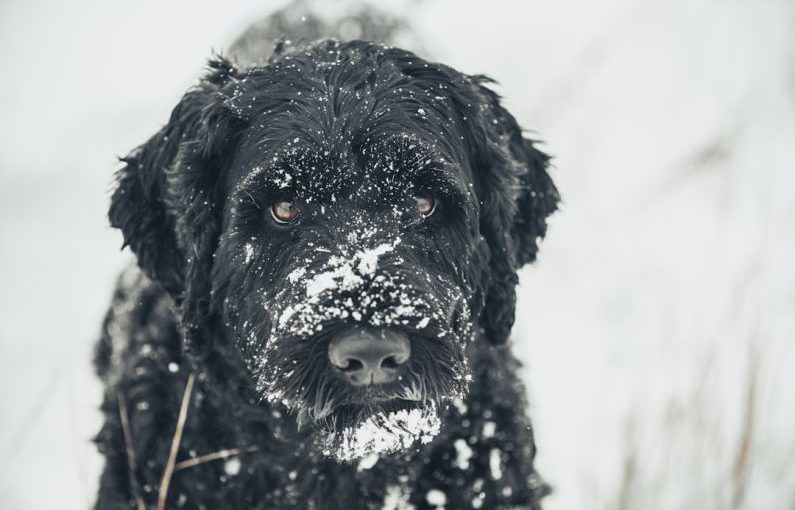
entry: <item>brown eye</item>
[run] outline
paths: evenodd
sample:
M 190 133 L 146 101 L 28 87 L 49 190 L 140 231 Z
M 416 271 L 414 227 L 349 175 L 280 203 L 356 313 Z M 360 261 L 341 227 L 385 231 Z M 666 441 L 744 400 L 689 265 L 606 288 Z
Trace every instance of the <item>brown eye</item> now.
M 291 223 L 297 219 L 299 212 L 294 203 L 288 200 L 282 199 L 277 199 L 271 206 L 271 215 L 276 222 L 282 224 Z
M 427 217 L 431 215 L 435 212 L 436 205 L 436 201 L 434 196 L 431 192 L 427 191 L 418 192 L 414 197 L 416 204 L 417 211 L 424 217 Z

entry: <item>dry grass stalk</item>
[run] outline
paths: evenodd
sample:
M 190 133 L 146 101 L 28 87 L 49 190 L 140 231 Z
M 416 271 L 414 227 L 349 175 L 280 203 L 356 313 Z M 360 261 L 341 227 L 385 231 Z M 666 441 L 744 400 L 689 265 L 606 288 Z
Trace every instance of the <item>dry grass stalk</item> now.
M 258 450 L 258 446 L 247 446 L 249 447 L 225 449 L 193 458 L 179 462 L 175 466 L 175 471 L 178 471 L 216 460 L 226 459 L 226 458 L 239 455 L 242 452 L 252 453 Z
M 190 374 L 186 384 L 175 430 L 172 440 L 171 447 L 168 459 L 160 485 L 158 495 L 157 510 L 165 510 L 165 506 L 167 498 L 170 482 L 175 468 L 176 459 L 184 429 L 193 387 L 195 379 L 195 374 Z
M 617 510 L 627 510 L 633 508 L 633 500 L 635 497 L 638 472 L 638 451 L 635 421 L 634 416 L 638 415 L 637 408 L 629 417 L 625 426 L 625 433 L 627 438 L 622 466 L 622 471 L 621 488 L 617 505 Z
M 746 493 L 750 469 L 750 459 L 753 437 L 755 433 L 757 389 L 759 376 L 759 355 L 753 343 L 749 346 L 748 371 L 748 380 L 743 412 L 743 425 L 732 471 L 733 491 L 732 508 L 738 509 L 742 507 Z
M 137 470 L 132 436 L 127 409 L 124 397 L 121 393 L 117 393 L 117 399 L 119 407 L 119 411 L 127 458 L 131 488 L 136 500 L 136 505 L 138 510 L 145 510 L 145 505 L 139 494 L 136 481 L 136 474 Z

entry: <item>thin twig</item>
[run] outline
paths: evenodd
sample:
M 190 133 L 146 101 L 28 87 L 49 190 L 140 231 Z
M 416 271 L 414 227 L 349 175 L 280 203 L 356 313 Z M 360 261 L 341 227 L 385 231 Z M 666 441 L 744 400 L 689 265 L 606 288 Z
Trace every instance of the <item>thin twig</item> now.
M 145 506 L 137 487 L 136 476 L 137 471 L 133 441 L 126 404 L 124 397 L 121 393 L 117 393 L 117 397 L 119 408 L 120 419 L 121 423 L 127 457 L 131 489 L 135 497 L 138 510 L 145 510 Z
M 209 462 L 226 458 L 238 455 L 242 452 L 252 453 L 258 450 L 258 446 L 247 446 L 249 447 L 225 449 L 186 460 L 176 463 L 174 471 L 178 471 Z
M 175 467 L 176 459 L 184 429 L 193 387 L 195 379 L 195 374 L 190 374 L 186 384 L 175 431 L 173 436 L 169 455 L 159 489 L 158 496 L 157 510 L 165 510 L 165 506 L 171 479 Z
M 759 377 L 759 353 L 752 342 L 749 346 L 748 369 L 748 378 L 743 413 L 743 424 L 732 471 L 733 490 L 732 503 L 732 508 L 742 508 L 747 489 L 750 466 L 750 458 L 752 453 L 753 439 L 755 433 L 756 415 L 756 405 Z

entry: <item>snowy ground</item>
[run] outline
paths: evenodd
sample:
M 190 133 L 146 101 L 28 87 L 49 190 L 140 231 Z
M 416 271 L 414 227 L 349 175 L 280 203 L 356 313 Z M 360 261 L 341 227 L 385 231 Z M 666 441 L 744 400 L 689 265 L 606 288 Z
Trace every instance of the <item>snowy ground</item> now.
M 715 509 L 792 510 L 795 504 L 795 4 L 789 0 L 649 0 L 472 2 L 429 0 L 412 8 L 410 17 L 437 58 L 468 72 L 486 72 L 499 80 L 508 105 L 526 127 L 537 131 L 557 158 L 555 176 L 567 203 L 554 219 L 537 265 L 523 273 L 515 342 L 525 364 L 540 448 L 539 467 L 558 492 L 548 500 L 548 509 Z M 236 32 L 277 3 L 193 0 L 120 2 L 81 0 L 72 2 L 5 0 L 0 4 L 0 109 L 0 507 L 11 509 L 85 508 L 91 503 L 99 462 L 88 440 L 99 424 L 94 410 L 100 392 L 87 363 L 116 271 L 124 264 L 119 235 L 108 228 L 104 218 L 114 158 L 143 141 L 166 120 L 169 110 L 198 73 L 211 48 L 222 49 Z

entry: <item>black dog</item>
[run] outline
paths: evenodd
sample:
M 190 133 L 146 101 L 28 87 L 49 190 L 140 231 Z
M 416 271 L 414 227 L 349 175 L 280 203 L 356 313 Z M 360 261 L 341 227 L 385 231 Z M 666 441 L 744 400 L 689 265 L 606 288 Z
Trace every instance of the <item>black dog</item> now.
M 121 278 L 97 351 L 96 366 L 106 386 L 105 424 L 96 440 L 106 460 L 96 508 L 364 509 L 399 508 L 537 508 L 546 489 L 532 468 L 535 449 L 516 363 L 506 343 L 514 318 L 517 269 L 533 260 L 559 197 L 546 171 L 548 160 L 523 134 L 482 76 L 468 76 L 405 51 L 371 43 L 325 41 L 305 46 L 280 45 L 268 64 L 239 67 L 222 57 L 211 60 L 209 73 L 176 105 L 168 125 L 125 159 L 109 213 L 112 225 L 120 229 L 144 273 L 132 269 Z

